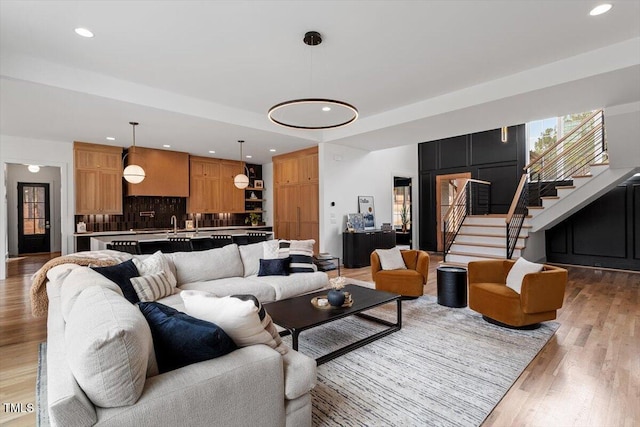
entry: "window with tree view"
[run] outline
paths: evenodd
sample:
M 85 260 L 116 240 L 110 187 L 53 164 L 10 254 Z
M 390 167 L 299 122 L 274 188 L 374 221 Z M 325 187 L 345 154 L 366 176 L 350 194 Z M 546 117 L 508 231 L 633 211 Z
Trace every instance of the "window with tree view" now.
M 23 234 L 26 235 L 45 234 L 46 230 L 46 215 L 45 208 L 46 204 L 45 195 L 45 188 L 40 186 L 25 186 L 23 189 L 24 192 L 23 197 L 22 211 L 23 215 Z

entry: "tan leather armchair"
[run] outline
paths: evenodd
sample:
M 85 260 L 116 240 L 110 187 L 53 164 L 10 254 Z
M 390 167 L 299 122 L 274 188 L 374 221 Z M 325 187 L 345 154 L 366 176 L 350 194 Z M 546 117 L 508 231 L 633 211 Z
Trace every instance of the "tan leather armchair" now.
M 375 283 L 376 289 L 394 293 L 402 295 L 406 297 L 418 297 L 423 295 L 423 287 L 427 280 L 428 276 L 430 258 L 427 252 L 419 250 L 400 250 L 401 254 L 407 268 L 406 270 L 382 270 L 380 260 L 378 254 L 374 251 L 370 256 L 372 277 Z
M 482 314 L 485 320 L 515 328 L 534 327 L 541 322 L 555 319 L 557 311 L 563 304 L 564 296 L 568 273 L 566 269 L 544 264 L 543 271 L 536 273 L 531 273 L 524 276 L 520 295 L 506 285 L 506 277 L 516 261 L 510 260 L 471 261 L 468 265 L 469 299 L 469 307 L 473 310 Z

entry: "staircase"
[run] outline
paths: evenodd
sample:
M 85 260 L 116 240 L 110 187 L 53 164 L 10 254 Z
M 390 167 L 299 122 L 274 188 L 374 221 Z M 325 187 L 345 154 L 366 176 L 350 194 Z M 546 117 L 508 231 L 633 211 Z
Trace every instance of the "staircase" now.
M 504 215 L 474 215 L 474 199 L 470 193 L 474 186 L 464 184 L 463 190 L 468 194 L 461 194 L 445 217 L 444 245 L 444 264 L 465 265 L 471 261 L 491 259 L 508 259 L 520 257 L 525 248 L 528 234 L 549 229 L 593 201 L 636 172 L 638 168 L 612 169 L 608 163 L 604 130 L 604 118 L 602 110 L 598 110 L 549 148 L 539 157 L 526 166 L 508 214 Z M 476 186 L 483 182 L 475 181 Z

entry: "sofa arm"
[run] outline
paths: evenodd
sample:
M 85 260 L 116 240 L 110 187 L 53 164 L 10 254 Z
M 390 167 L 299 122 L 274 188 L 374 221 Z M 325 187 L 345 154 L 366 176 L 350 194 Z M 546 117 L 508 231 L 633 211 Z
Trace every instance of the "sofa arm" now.
M 556 310 L 562 307 L 563 303 L 568 274 L 566 269 L 554 268 L 537 273 L 531 273 L 524 276 L 521 291 L 521 305 L 523 312 L 529 314 Z
M 375 251 L 375 250 L 371 253 L 370 258 L 371 270 L 372 278 L 375 283 L 375 276 L 377 272 L 381 271 L 381 264 L 380 259 L 378 255 Z
M 289 348 L 288 352 L 282 356 L 284 366 L 285 396 L 286 400 L 294 400 L 310 392 L 315 387 L 317 378 L 316 365 L 316 361 L 311 358 Z
M 285 424 L 284 379 L 282 356 L 266 345 L 255 345 L 242 348 L 219 358 L 194 364 L 147 379 L 142 395 L 136 404 L 117 408 L 96 408 L 98 419 L 98 425 L 111 426 L 134 425 L 185 425 L 185 421 L 191 426 L 231 425 L 238 426 L 281 426 Z
M 417 251 L 416 271 L 420 273 L 423 277 L 424 283 L 426 283 L 428 279 L 429 268 L 430 264 L 430 258 L 428 253 L 424 251 Z
M 509 261 L 501 260 L 490 260 L 486 261 L 479 261 L 469 262 L 467 267 L 468 273 L 468 280 L 469 284 L 478 283 L 489 283 L 506 284 L 506 269 L 504 264 Z

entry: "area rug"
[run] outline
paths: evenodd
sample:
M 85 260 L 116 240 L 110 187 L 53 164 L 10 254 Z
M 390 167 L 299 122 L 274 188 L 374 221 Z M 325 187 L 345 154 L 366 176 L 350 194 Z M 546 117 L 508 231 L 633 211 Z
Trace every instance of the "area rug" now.
M 39 427 L 47 427 L 50 425 L 48 412 L 47 393 L 46 356 L 46 342 L 42 342 L 39 346 L 38 363 L 36 381 L 36 425 Z
M 536 355 L 553 335 L 559 326 L 557 322 L 547 322 L 535 331 L 519 331 L 502 328 L 485 322 L 480 315 L 467 308 L 457 309 L 438 305 L 435 297 L 424 296 L 416 300 L 403 301 L 403 325 L 401 330 L 337 358 L 318 367 L 317 385 L 313 391 L 313 426 L 479 426 L 485 419 Z M 346 318 L 302 333 L 299 338 L 299 351 L 314 358 L 379 330 L 380 326 L 359 318 Z M 395 319 L 395 304 L 389 304 L 367 312 L 391 321 Z

